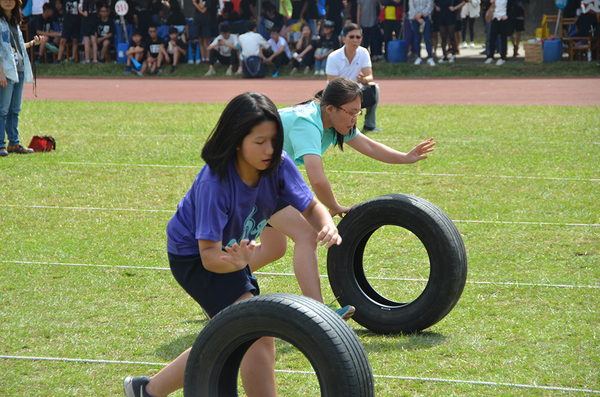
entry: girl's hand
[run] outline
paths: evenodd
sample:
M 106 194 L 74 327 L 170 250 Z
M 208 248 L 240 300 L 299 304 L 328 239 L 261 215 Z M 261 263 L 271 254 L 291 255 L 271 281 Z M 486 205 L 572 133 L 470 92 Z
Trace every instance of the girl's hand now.
M 326 248 L 330 248 L 333 245 L 341 245 L 342 239 L 338 232 L 337 228 L 329 226 L 324 226 L 319 233 L 317 238 L 317 242 L 321 241 L 321 245 L 326 245 Z
M 33 46 L 38 45 L 42 43 L 43 39 L 41 36 L 37 35 L 35 35 L 33 41 Z
M 234 243 L 232 247 L 225 247 L 227 254 L 220 257 L 220 259 L 226 261 L 230 263 L 236 268 L 241 270 L 245 268 L 250 262 L 254 254 L 257 245 L 254 240 L 250 241 L 247 239 L 242 240 L 240 245 Z
M 6 90 L 7 86 L 7 80 L 3 72 L 1 73 L 0 74 L 0 87 L 5 88 Z
M 336 215 L 341 217 L 339 218 L 343 218 L 343 216 L 349 212 L 356 204 L 353 205 L 349 207 L 338 206 L 340 207 L 336 208 L 329 209 L 329 212 L 332 218 L 336 216 Z
M 411 150 L 407 155 L 407 163 L 413 163 L 427 158 L 429 157 L 425 154 L 434 151 L 433 147 L 436 143 L 432 141 L 435 138 L 429 138 L 429 139 L 421 143 Z

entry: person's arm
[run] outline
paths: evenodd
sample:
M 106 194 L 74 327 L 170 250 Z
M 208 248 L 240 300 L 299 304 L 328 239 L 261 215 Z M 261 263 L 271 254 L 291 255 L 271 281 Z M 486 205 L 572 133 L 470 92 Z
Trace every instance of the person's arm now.
M 312 44 L 308 44 L 308 45 L 298 56 L 299 58 L 303 58 L 307 53 L 313 49 L 313 45 Z
M 348 212 L 353 207 L 342 207 L 337 201 L 335 197 L 330 183 L 325 174 L 321 157 L 315 154 L 308 154 L 303 156 L 304 165 L 311 186 L 318 200 L 329 209 L 329 214 L 333 216 L 337 215 L 342 216 Z
M 356 81 L 362 85 L 366 85 L 374 81 L 374 79 L 372 71 L 372 67 L 363 67 L 356 77 Z
M 333 245 L 341 245 L 342 239 L 332 218 L 325 206 L 313 198 L 306 210 L 301 213 L 309 223 L 318 233 L 317 242 L 321 242 L 321 245 L 326 245 L 326 248 L 330 248 Z
M 35 35 L 33 40 L 29 41 L 25 43 L 25 49 L 27 49 L 36 45 L 39 45 L 42 41 L 42 37 L 38 36 L 40 35 Z
M 216 273 L 231 273 L 243 269 L 248 265 L 254 254 L 257 245 L 255 241 L 250 241 L 244 238 L 239 245 L 236 243 L 231 247 L 225 247 L 226 253 L 221 250 L 222 242 L 216 242 L 208 240 L 198 240 L 198 242 L 202 264 L 206 270 Z
M 202 0 L 194 0 L 192 1 L 195 8 L 200 12 L 204 14 L 207 10 L 207 8 L 203 5 L 202 4 Z
M 460 9 L 465 5 L 465 1 L 462 1 L 462 2 L 455 6 L 450 6 L 450 11 L 454 12 L 455 11 Z
M 431 138 L 421 143 L 407 153 L 400 152 L 373 140 L 363 134 L 359 134 L 353 139 L 347 142 L 348 145 L 362 154 L 379 161 L 391 164 L 411 164 L 429 157 L 425 154 L 432 152 L 435 145 L 433 138 Z
M 220 40 L 216 39 L 207 47 L 208 52 L 209 51 L 220 45 L 223 45 L 218 41 Z
M 357 3 L 357 12 L 356 16 L 357 20 L 356 23 L 360 28 L 361 24 L 360 25 L 361 17 L 361 7 L 360 3 Z

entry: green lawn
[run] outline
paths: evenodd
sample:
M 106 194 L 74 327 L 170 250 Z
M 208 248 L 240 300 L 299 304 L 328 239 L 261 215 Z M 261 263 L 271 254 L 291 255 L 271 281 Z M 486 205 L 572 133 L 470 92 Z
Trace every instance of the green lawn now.
M 465 241 L 469 262 L 468 281 L 460 301 L 445 319 L 420 334 L 382 337 L 349 321 L 370 357 L 378 396 L 571 396 L 600 394 L 600 173 L 598 107 L 380 106 L 377 114 L 382 131 L 369 136 L 404 152 L 431 135 L 437 139 L 436 151 L 428 160 L 402 167 L 373 162 L 347 147 L 344 153 L 332 149 L 323 157 L 326 171 L 340 202 L 347 205 L 388 193 L 414 194 L 435 203 L 454 220 Z M 21 139 L 27 144 L 33 135 L 54 135 L 58 144 L 57 152 L 1 158 L 0 242 L 0 396 L 119 396 L 126 375 L 151 375 L 192 344 L 207 319 L 171 276 L 166 256 L 165 226 L 202 165 L 199 152 L 224 105 L 45 102 L 24 102 L 20 120 Z M 375 280 L 378 289 L 402 296 L 414 294 L 423 283 L 398 279 L 427 277 L 422 268 L 408 275 L 397 264 L 423 255 L 410 244 L 398 248 L 393 228 L 385 228 L 369 244 L 369 276 L 396 280 Z M 315 395 L 315 376 L 299 373 L 310 369 L 303 357 L 291 346 L 279 340 L 277 370 L 280 396 Z M 300 292 L 292 274 L 291 249 L 282 260 L 265 268 L 259 278 L 262 292 Z M 321 280 L 326 301 L 334 300 L 326 277 Z M 320 249 L 321 273 L 326 276 L 326 250 Z

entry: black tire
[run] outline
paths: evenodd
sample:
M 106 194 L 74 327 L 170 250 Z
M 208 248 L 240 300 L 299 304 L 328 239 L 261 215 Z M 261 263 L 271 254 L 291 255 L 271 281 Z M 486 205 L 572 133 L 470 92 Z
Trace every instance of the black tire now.
M 271 336 L 287 341 L 299 349 L 311 363 L 318 379 L 322 396 L 332 397 L 349 396 L 371 397 L 375 395 L 373 375 L 368 358 L 359 340 L 349 326 L 334 312 L 326 306 L 309 298 L 290 294 L 267 294 L 238 302 L 225 309 L 212 319 L 202 331 L 194 343 L 187 362 L 184 378 L 184 397 L 222 397 L 237 396 L 237 379 L 241 361 L 248 348 L 260 337 Z
M 432 326 L 445 317 L 457 303 L 465 286 L 467 274 L 467 256 L 461 236 L 451 219 L 440 209 L 426 200 L 415 196 L 400 194 L 390 194 L 368 200 L 356 206 L 338 223 L 338 229 L 343 239 L 341 246 L 334 246 L 329 249 L 327 259 L 328 274 L 332 290 L 342 306 L 353 305 L 356 309 L 353 319 L 363 326 L 377 333 L 388 334 L 411 333 L 420 331 Z M 372 287 L 368 280 L 363 267 L 363 253 L 368 240 L 377 229 L 386 225 L 395 225 L 406 229 L 415 235 L 425 247 L 429 260 L 429 278 L 426 286 L 418 297 L 411 302 L 396 302 L 384 297 Z

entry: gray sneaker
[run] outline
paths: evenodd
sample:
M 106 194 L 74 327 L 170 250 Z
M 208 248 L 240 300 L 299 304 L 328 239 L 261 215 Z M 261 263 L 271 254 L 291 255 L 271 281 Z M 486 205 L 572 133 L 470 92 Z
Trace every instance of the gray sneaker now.
M 136 378 L 127 377 L 124 381 L 123 387 L 126 397 L 148 397 L 149 395 L 145 390 L 145 386 L 149 383 L 150 379 L 144 376 L 142 377 L 134 377 Z

